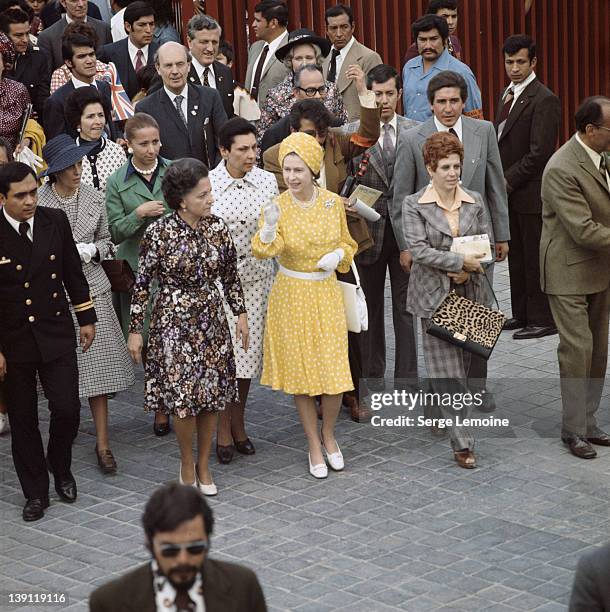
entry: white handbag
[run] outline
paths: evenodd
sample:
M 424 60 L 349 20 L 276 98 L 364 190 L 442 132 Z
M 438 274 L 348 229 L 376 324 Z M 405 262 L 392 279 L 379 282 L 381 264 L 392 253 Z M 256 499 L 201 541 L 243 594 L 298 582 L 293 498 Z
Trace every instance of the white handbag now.
M 368 310 L 365 295 L 360 285 L 360 279 L 354 261 L 351 266 L 355 279 L 356 285 L 342 281 L 337 281 L 342 291 L 348 331 L 358 333 L 368 330 Z

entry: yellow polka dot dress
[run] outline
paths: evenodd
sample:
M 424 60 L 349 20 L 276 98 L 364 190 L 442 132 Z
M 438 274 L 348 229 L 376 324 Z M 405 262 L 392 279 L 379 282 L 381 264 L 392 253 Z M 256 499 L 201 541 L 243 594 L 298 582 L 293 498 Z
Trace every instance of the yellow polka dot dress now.
M 287 276 L 280 271 L 276 277 L 269 298 L 263 345 L 263 370 L 260 383 L 290 394 L 308 395 L 337 394 L 353 389 L 348 359 L 347 328 L 342 294 L 334 273 L 324 280 L 306 280 Z M 320 272 L 317 263 L 322 256 L 341 247 L 345 254 L 338 267 L 338 271 L 347 272 L 357 248 L 347 229 L 344 207 L 338 195 L 320 188 L 318 198 L 308 207 L 294 201 L 288 190 L 277 198 L 281 213 L 275 239 L 269 244 L 262 243 L 258 231 L 252 239 L 252 253 L 259 258 L 277 257 L 283 267 L 300 272 Z

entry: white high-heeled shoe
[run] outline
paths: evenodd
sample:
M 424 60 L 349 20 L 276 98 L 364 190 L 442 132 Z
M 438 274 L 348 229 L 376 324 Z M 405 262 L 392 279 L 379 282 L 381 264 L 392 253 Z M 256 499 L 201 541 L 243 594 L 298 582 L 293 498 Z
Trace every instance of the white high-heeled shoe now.
M 195 464 L 194 466 L 195 478 L 194 482 L 190 483 L 187 483 L 183 481 L 181 473 L 181 466 L 180 464 L 179 477 L 179 484 L 188 486 L 192 486 L 196 488 L 198 487 L 198 481 Z
M 210 484 L 205 484 L 199 479 L 197 470 L 195 471 L 196 477 L 196 486 L 199 490 L 204 496 L 217 496 L 218 492 L 217 486 L 213 482 Z
M 308 454 L 309 466 L 309 471 L 312 476 L 318 479 L 323 479 L 327 478 L 328 474 L 328 469 L 325 463 L 313 465 L 311 461 L 311 456 L 312 455 Z
M 328 463 L 333 471 L 342 471 L 345 467 L 344 463 L 344 459 L 338 444 L 336 441 L 337 451 L 334 453 L 329 453 L 324 444 L 322 444 Z

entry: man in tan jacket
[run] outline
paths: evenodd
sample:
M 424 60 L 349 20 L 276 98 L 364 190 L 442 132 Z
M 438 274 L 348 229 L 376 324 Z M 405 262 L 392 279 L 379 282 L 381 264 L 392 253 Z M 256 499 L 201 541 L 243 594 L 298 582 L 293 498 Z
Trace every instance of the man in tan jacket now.
M 543 224 L 540 248 L 541 287 L 547 295 L 560 338 L 558 353 L 562 390 L 563 417 L 562 438 L 576 457 L 589 459 L 597 456 L 592 444 L 610 446 L 610 437 L 597 426 L 595 414 L 599 406 L 607 364 L 610 297 L 610 183 L 607 154 L 610 150 L 610 98 L 598 96 L 583 101 L 575 116 L 577 133 L 552 156 L 545 169 L 542 180 Z

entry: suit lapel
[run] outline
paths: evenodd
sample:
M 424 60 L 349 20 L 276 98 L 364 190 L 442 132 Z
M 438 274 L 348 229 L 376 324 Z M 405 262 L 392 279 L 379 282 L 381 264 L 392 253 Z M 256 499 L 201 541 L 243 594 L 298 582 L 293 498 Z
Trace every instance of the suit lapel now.
M 466 203 L 462 202 L 459 214 L 459 220 L 460 236 L 465 236 L 470 234 L 469 230 L 477 218 L 478 207 L 470 203 Z
M 464 158 L 462 180 L 463 185 L 467 188 L 473 176 L 474 170 L 477 165 L 475 161 L 481 158 L 481 149 L 482 143 L 481 138 L 478 134 L 478 128 L 473 124 L 468 121 L 468 118 L 462 117 L 462 139 L 464 150 Z
M 40 210 L 37 210 L 34 217 L 34 229 L 32 254 L 27 278 L 31 278 L 32 272 L 42 261 L 48 254 L 54 237 L 55 227 Z
M 369 162 L 375 170 L 384 184 L 389 187 L 390 182 L 386 170 L 386 166 L 381 147 L 380 147 L 378 142 L 367 150 L 370 153 Z
M 525 89 L 521 94 L 512 108 L 508 116 L 501 135 L 500 139 L 501 141 L 517 121 L 520 115 L 530 103 L 532 98 L 536 95 L 538 88 L 538 82 L 535 78 Z
M 427 222 L 438 231 L 449 236 L 453 237 L 453 236 L 446 217 L 442 209 L 434 203 L 428 203 L 426 204 L 418 204 L 418 209 Z
M 352 82 L 346 78 L 345 74 L 349 65 L 356 63 L 361 54 L 360 45 L 357 40 L 355 40 L 343 61 L 338 76 L 337 74 L 336 85 L 339 93 L 343 93 Z
M 224 573 L 219 570 L 214 561 L 210 559 L 206 559 L 203 566 L 203 591 L 206 610 L 229 610 L 235 608 L 235 602 L 231 597 L 231 585 Z
M 261 82 L 265 76 L 269 71 L 274 64 L 279 62 L 273 53 L 263 70 L 261 74 Z M 287 42 L 288 36 L 288 32 L 285 32 L 284 37 L 283 35 L 282 40 L 278 48 L 282 46 Z
M 598 168 L 596 168 L 593 162 L 585 150 L 575 138 L 574 136 L 572 145 L 573 151 L 584 171 L 588 172 L 592 176 L 605 188 L 606 192 L 609 192 L 608 183 L 603 178 Z
M 183 133 L 188 137 L 188 132 L 187 128 L 182 121 L 179 116 L 175 106 L 163 88 L 161 88 L 159 98 L 161 104 L 165 110 L 165 114 L 170 117 L 174 122 L 179 131 Z M 190 95 L 189 97 L 189 104 L 190 102 Z
M 0 252 L 0 257 L 10 259 L 17 258 L 19 263 L 27 264 L 31 257 L 31 253 L 27 246 L 17 232 L 13 228 L 6 219 L 4 214 L 0 209 L 0 245 L 2 245 Z M 3 265 L 13 265 L 14 261 L 10 264 Z
M 191 66 L 188 77 L 188 82 L 191 84 L 198 85 L 202 85 L 196 70 L 194 66 L 191 63 Z

